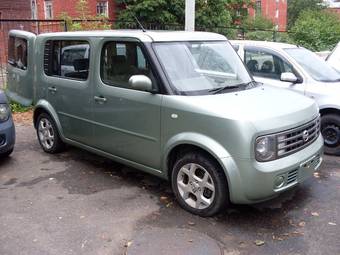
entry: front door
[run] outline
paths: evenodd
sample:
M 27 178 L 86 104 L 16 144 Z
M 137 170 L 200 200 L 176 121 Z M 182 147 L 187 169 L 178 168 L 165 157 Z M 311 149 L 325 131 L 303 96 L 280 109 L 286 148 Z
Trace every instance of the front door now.
M 292 65 L 280 55 L 272 51 L 258 47 L 245 47 L 244 52 L 244 61 L 250 71 L 254 77 L 256 81 L 269 85 L 281 88 L 291 89 L 299 93 L 304 94 L 305 92 L 305 87 L 303 83 L 297 83 L 297 84 L 289 82 L 281 81 L 281 74 L 285 72 L 289 72 L 294 74 L 298 77 L 301 77 L 294 69 Z
M 100 68 L 98 68 L 98 75 L 101 79 L 95 86 L 93 98 L 94 102 L 94 119 L 95 123 L 94 136 L 96 147 L 101 150 L 125 159 L 154 168 L 159 169 L 160 165 L 160 119 L 162 95 L 155 93 L 140 91 L 132 89 L 129 85 L 129 80 L 132 75 L 147 75 L 151 80 L 156 92 L 158 88 L 158 85 L 146 55 L 140 43 L 132 41 L 109 41 L 104 43 L 101 52 L 100 61 Z
M 49 102 L 57 112 L 62 128 L 65 137 L 74 141 L 88 145 L 92 144 L 93 133 L 92 114 L 92 107 L 93 103 L 92 99 L 91 74 L 90 61 L 92 60 L 89 53 L 90 49 L 90 42 L 76 38 L 74 39 L 55 39 L 44 42 L 45 46 L 44 59 L 44 71 L 46 75 L 41 76 L 48 91 L 47 97 Z

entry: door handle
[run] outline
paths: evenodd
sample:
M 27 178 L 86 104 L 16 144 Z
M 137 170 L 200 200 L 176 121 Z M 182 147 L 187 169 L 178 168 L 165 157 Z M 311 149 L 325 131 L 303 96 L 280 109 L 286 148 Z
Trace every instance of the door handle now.
M 105 103 L 107 100 L 105 97 L 101 96 L 94 96 L 94 100 L 99 103 Z
M 57 92 L 57 88 L 55 87 L 47 87 L 49 88 L 47 89 L 53 93 Z

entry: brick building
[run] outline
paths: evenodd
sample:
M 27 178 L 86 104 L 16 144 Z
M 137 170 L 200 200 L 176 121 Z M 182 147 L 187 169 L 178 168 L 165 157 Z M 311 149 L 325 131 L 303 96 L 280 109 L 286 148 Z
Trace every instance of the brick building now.
M 253 8 L 249 10 L 249 14 L 250 16 L 261 15 L 271 20 L 277 27 L 278 31 L 285 31 L 287 26 L 287 0 L 254 0 L 255 4 L 255 8 Z
M 76 7 L 79 0 L 31 0 L 32 18 L 35 19 L 40 19 L 44 20 L 53 19 L 58 19 L 63 12 L 66 12 L 69 16 L 74 17 L 78 16 Z M 88 4 L 89 15 L 94 16 L 102 15 L 111 19 L 115 18 L 115 0 L 87 0 Z

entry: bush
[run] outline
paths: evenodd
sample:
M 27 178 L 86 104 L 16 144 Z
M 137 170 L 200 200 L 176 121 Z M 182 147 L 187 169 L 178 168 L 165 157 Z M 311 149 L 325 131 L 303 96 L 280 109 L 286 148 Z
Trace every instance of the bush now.
M 291 31 L 291 37 L 295 43 L 315 51 L 320 51 L 332 49 L 340 40 L 340 21 L 337 15 L 326 11 L 310 11 L 304 11 L 299 17 L 295 23 Z

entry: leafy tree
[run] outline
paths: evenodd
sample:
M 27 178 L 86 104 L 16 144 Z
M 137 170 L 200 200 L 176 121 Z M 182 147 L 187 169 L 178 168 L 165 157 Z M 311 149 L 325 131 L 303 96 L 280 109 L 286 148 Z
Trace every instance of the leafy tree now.
M 291 34 L 292 39 L 298 44 L 308 48 L 315 51 L 328 50 L 334 47 L 340 40 L 340 22 L 339 18 L 336 14 L 325 11 L 313 11 L 309 10 L 301 13 L 299 17 L 296 21 L 294 26 L 292 27 Z
M 118 20 L 123 21 L 133 21 L 135 15 L 142 23 L 165 24 L 170 24 L 183 25 L 185 21 L 185 1 L 183 0 L 117 0 L 118 4 L 122 7 L 118 14 Z M 252 0 L 196 0 L 196 18 L 195 22 L 197 28 L 211 28 L 219 26 L 230 26 L 236 17 L 236 10 L 252 5 Z M 124 2 L 126 2 L 127 6 L 126 8 Z
M 288 29 L 292 28 L 295 22 L 303 11 L 310 10 L 320 10 L 324 8 L 325 8 L 324 1 L 322 0 L 289 0 L 287 1 L 288 7 Z

